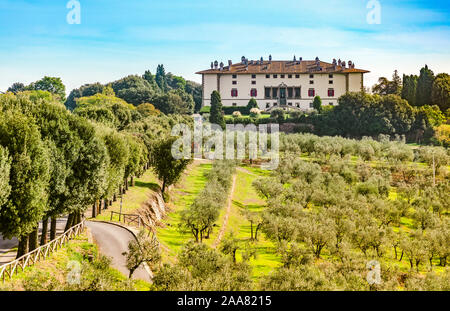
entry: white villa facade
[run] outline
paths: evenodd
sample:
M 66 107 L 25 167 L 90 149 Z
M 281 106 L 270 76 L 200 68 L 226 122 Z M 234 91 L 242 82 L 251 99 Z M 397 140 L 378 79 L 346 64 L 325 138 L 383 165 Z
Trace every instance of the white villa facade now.
M 228 67 L 216 61 L 211 63 L 211 68 L 197 73 L 202 75 L 203 97 L 201 106 L 210 106 L 211 93 L 215 90 L 219 91 L 224 106 L 246 106 L 251 98 L 255 98 L 261 110 L 269 110 L 276 108 L 308 110 L 312 108 L 312 103 L 315 96 L 320 96 L 324 105 L 337 105 L 337 99 L 347 92 L 357 92 L 363 90 L 363 75 L 369 71 L 355 68 L 354 63 L 334 59 L 331 63 L 321 61 L 317 58 L 312 61 L 308 61 L 294 58 L 290 61 L 274 61 L 270 55 L 268 60 L 261 59 L 256 61 L 242 57 L 241 62 L 233 64 L 232 61 L 228 61 Z

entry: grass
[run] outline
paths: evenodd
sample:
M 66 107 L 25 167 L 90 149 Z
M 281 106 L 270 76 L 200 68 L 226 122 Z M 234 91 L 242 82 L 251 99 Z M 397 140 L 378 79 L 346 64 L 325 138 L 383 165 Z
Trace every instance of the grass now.
M 180 222 L 180 212 L 191 205 L 196 197 L 204 187 L 207 181 L 206 174 L 211 170 L 212 165 L 208 163 L 193 162 L 184 173 L 180 181 L 170 191 L 170 201 L 168 204 L 170 211 L 163 222 L 165 226 L 157 229 L 157 236 L 163 247 L 163 254 L 164 258 L 172 262 L 180 250 L 181 246 L 194 237 L 189 233 L 183 233 L 179 231 L 178 226 Z
M 269 174 L 269 172 L 253 167 L 246 166 L 243 170 L 237 170 L 237 174 L 235 190 L 232 198 L 233 202 L 229 218 L 226 234 L 233 231 L 236 237 L 244 241 L 249 241 L 251 236 L 251 229 L 250 222 L 241 214 L 241 209 L 248 209 L 255 212 L 262 212 L 264 209 L 265 201 L 259 198 L 251 183 L 257 178 Z M 276 252 L 275 244 L 266 238 L 262 232 L 258 232 L 258 241 L 251 243 L 256 248 L 257 254 L 257 258 L 252 258 L 249 262 L 253 269 L 253 277 L 257 279 L 264 275 L 268 274 L 272 270 L 280 265 L 280 259 Z M 237 259 L 240 260 L 242 256 L 242 250 L 237 252 Z
M 140 178 L 135 178 L 135 186 L 129 188 L 127 192 L 123 197 L 122 213 L 126 213 L 131 214 L 141 207 L 148 199 L 150 192 L 158 191 L 159 187 L 158 181 L 156 177 L 151 170 L 147 170 Z M 108 207 L 108 210 L 103 210 L 101 214 L 97 215 L 96 220 L 110 221 L 111 217 L 111 211 L 120 212 L 120 198 L 118 198 L 116 202 L 113 202 L 112 206 Z M 119 217 L 116 213 L 113 218 L 114 221 L 118 221 Z
M 258 118 L 259 119 L 263 119 L 270 118 L 270 114 L 260 114 Z M 250 115 L 242 115 L 238 118 L 243 119 L 247 119 L 251 118 Z M 224 118 L 227 119 L 233 119 L 235 118 L 231 115 L 225 115 Z
M 67 280 L 69 269 L 68 262 L 75 261 L 92 266 L 94 265 L 88 259 L 91 255 L 94 261 L 98 258 L 99 254 L 98 249 L 96 245 L 88 242 L 87 234 L 84 233 L 69 242 L 68 243 L 45 259 L 38 262 L 32 266 L 26 267 L 23 272 L 20 268 L 18 273 L 14 275 L 11 280 L 5 278 L 5 283 L 0 283 L 0 290 L 18 291 L 19 290 L 58 290 L 67 285 Z M 113 286 L 118 283 L 125 282 L 129 279 L 117 270 L 109 266 L 105 268 L 104 272 L 108 274 Z M 136 290 L 149 290 L 151 285 L 143 281 L 132 281 Z M 82 269 L 81 274 L 81 278 L 86 277 Z

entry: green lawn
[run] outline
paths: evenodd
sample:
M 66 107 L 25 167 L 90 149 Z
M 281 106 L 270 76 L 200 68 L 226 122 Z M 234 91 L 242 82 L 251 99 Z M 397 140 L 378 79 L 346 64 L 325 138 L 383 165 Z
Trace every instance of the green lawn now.
M 228 222 L 226 234 L 232 232 L 243 241 L 249 241 L 251 234 L 250 222 L 245 219 L 241 212 L 241 209 L 249 209 L 258 212 L 263 212 L 265 202 L 256 193 L 252 186 L 252 181 L 261 176 L 267 176 L 269 172 L 256 167 L 245 166 L 242 170 L 237 170 L 237 174 L 235 190 L 232 198 L 233 202 Z M 274 243 L 267 239 L 262 232 L 258 232 L 258 240 L 252 244 L 256 249 L 258 254 L 256 259 L 251 259 L 250 264 L 253 269 L 253 277 L 258 278 L 268 273 L 280 265 L 280 261 L 279 257 L 276 253 Z M 241 260 L 242 251 L 238 251 L 236 259 Z
M 96 245 L 88 242 L 87 234 L 84 233 L 70 241 L 45 259 L 38 262 L 32 266 L 26 267 L 23 272 L 19 267 L 19 272 L 13 276 L 12 280 L 6 278 L 4 283 L 0 282 L 0 291 L 4 290 L 9 291 L 36 290 L 45 291 L 64 288 L 66 285 L 69 270 L 68 266 L 69 262 L 74 261 L 85 264 L 92 267 L 91 261 L 99 257 L 98 249 Z M 108 274 L 112 287 L 108 290 L 120 290 L 119 283 L 123 283 L 129 279 L 117 270 L 109 266 L 102 272 Z M 133 280 L 132 283 L 135 290 L 140 290 L 144 291 L 150 289 L 150 284 L 140 280 Z M 82 269 L 81 277 L 87 277 Z M 88 278 L 92 278 L 91 274 Z
M 206 175 L 212 168 L 212 164 L 194 162 L 184 173 L 179 183 L 170 190 L 170 202 L 168 202 L 168 206 L 171 210 L 163 222 L 166 227 L 158 228 L 157 233 L 158 238 L 162 245 L 163 249 L 163 254 L 165 258 L 170 261 L 174 260 L 182 245 L 193 238 L 192 234 L 186 233 L 181 233 L 178 228 L 178 225 L 180 221 L 180 212 L 192 204 L 195 198 L 205 186 L 207 180 Z
M 130 214 L 134 213 L 147 201 L 150 194 L 155 191 L 159 189 L 158 181 L 155 175 L 151 170 L 147 170 L 140 178 L 135 178 L 135 186 L 133 187 L 130 186 L 129 189 L 125 195 L 123 195 L 123 200 L 122 213 L 126 213 Z M 112 206 L 107 209 L 108 210 L 103 210 L 101 214 L 96 217 L 97 220 L 110 221 L 111 211 L 120 212 L 120 198 L 118 198 L 116 202 L 113 202 Z M 118 221 L 119 217 L 116 213 L 113 218 L 113 221 Z

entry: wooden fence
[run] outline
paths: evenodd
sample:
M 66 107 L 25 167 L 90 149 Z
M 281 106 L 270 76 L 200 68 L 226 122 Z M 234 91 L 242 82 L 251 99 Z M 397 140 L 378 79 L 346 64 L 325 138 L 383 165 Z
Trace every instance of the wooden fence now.
M 57 250 L 70 240 L 74 238 L 83 232 L 85 226 L 84 219 L 82 222 L 72 227 L 62 234 L 55 239 L 44 245 L 22 256 L 15 260 L 4 265 L 0 266 L 0 277 L 4 283 L 6 277 L 13 278 L 14 273 L 18 273 L 20 267 L 23 272 L 26 267 L 34 264 L 40 260 L 46 258 L 53 252 Z
M 123 223 L 126 224 L 130 224 L 138 227 L 139 228 L 142 226 L 150 231 L 153 231 L 153 228 L 145 222 L 142 216 L 137 214 L 126 214 L 118 212 L 112 211 L 111 210 L 111 214 L 110 221 L 113 221 L 114 215 L 115 214 L 119 215 L 118 221 L 121 222 L 121 219 L 123 219 Z

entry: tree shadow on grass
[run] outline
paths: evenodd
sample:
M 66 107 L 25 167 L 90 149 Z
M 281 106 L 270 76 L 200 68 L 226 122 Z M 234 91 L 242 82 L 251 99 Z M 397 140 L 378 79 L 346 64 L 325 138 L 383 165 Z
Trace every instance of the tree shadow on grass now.
M 151 182 L 147 182 L 135 181 L 135 186 L 138 187 L 144 188 L 148 188 L 154 191 L 160 191 L 160 186 L 156 183 Z
M 253 204 L 249 204 L 245 205 L 238 201 L 234 200 L 232 200 L 233 204 L 234 204 L 240 208 L 244 208 L 248 209 L 253 210 L 261 209 L 262 207 L 261 205 Z

